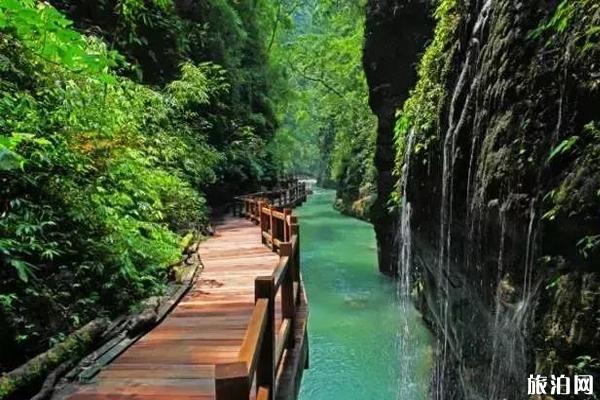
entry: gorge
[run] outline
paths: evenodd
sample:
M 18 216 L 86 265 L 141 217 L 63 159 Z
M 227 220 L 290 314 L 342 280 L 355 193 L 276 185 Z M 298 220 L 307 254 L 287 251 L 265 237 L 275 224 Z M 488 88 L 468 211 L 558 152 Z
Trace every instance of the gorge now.
M 303 400 L 333 399 L 538 400 L 578 399 L 582 396 L 529 395 L 528 376 L 600 376 L 600 1 L 579 0 L 0 0 L 0 399 L 27 399 L 104 343 L 97 338 L 130 317 L 139 338 L 157 319 L 145 311 L 180 284 L 183 263 L 202 264 L 197 253 L 200 243 L 220 234 L 214 224 L 244 195 L 252 195 L 260 238 L 270 237 L 272 251 L 277 223 L 263 224 L 262 201 L 314 177 L 320 187 L 297 213 L 303 221 L 300 229 L 280 201 L 268 210 L 301 236 L 307 296 L 314 294 L 309 315 L 310 369 L 301 388 L 291 385 Z M 72 339 L 91 325 L 96 330 L 81 341 Z M 285 292 L 299 294 L 299 276 Z M 31 377 L 17 374 L 33 362 Z M 47 363 L 36 365 L 37 356 L 51 354 Z M 198 336 L 205 332 L 187 320 Z

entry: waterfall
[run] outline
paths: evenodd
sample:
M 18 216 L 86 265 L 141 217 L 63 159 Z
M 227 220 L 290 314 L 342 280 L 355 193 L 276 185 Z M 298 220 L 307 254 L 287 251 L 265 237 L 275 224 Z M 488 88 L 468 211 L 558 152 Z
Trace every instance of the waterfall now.
M 403 358 L 400 367 L 398 394 L 397 399 L 402 400 L 411 398 L 411 374 L 415 360 L 414 351 L 410 347 L 411 324 L 409 320 L 412 305 L 410 296 L 411 286 L 412 244 L 411 219 L 411 204 L 408 200 L 408 182 L 410 171 L 411 156 L 415 135 L 414 129 L 411 129 L 407 139 L 400 183 L 400 189 L 402 194 L 400 220 L 396 240 L 398 247 L 398 264 L 397 293 L 401 321 L 397 335 L 397 343 L 399 347 L 399 353 Z
M 452 244 L 453 188 L 458 134 L 464 126 L 472 99 L 478 83 L 477 77 L 472 78 L 470 86 L 468 83 L 471 71 L 474 66 L 473 60 L 477 60 L 481 51 L 480 45 L 489 16 L 492 4 L 491 0 L 486 0 L 480 8 L 477 19 L 473 27 L 465 59 L 461 67 L 460 73 L 452 94 L 448 116 L 447 128 L 443 143 L 442 190 L 440 213 L 440 227 L 438 257 L 437 284 L 437 296 L 439 307 L 440 336 L 438 334 L 438 356 L 434 383 L 433 398 L 441 400 L 445 398 L 444 381 L 448 359 L 449 346 L 452 339 L 449 327 L 450 275 Z M 464 102 L 460 104 L 465 89 L 468 89 Z
M 502 315 L 502 295 L 499 284 L 495 296 L 494 321 L 493 327 L 491 330 L 492 352 L 492 358 L 489 370 L 488 383 L 490 390 L 490 398 L 495 400 L 498 388 L 496 384 L 496 378 L 500 369 L 499 365 L 500 359 L 498 356 L 502 357 L 505 355 L 500 355 L 500 344 L 503 338 L 502 336 L 503 332 L 500 328 L 500 319 Z M 505 245 L 507 222 L 506 218 L 507 210 L 507 205 L 503 204 L 500 208 L 500 223 L 501 227 L 500 238 L 500 243 L 499 247 L 496 282 L 501 282 L 504 272 L 504 257 Z
M 481 69 L 491 51 L 486 51 L 488 23 L 495 3 L 491 0 L 481 0 L 477 5 L 476 19 L 470 21 L 470 37 L 457 72 L 455 84 L 449 94 L 448 114 L 440 148 L 442 152 L 440 188 L 439 229 L 433 236 L 438 246 L 433 261 L 424 266 L 421 252 L 413 254 L 414 249 L 420 249 L 420 241 L 413 244 L 411 191 L 411 152 L 415 144 L 415 133 L 412 129 L 407 137 L 399 189 L 402 196 L 400 218 L 397 231 L 398 277 L 397 289 L 401 307 L 408 307 L 414 283 L 413 259 L 415 255 L 429 286 L 432 282 L 429 317 L 437 332 L 436 362 L 431 394 L 437 400 L 453 398 L 498 400 L 515 398 L 522 393 L 522 382 L 527 373 L 527 331 L 539 284 L 533 281 L 538 231 L 540 192 L 528 198 L 509 183 L 503 184 L 492 197 L 486 191 L 486 146 L 497 145 L 487 141 L 484 118 L 472 110 L 479 107 L 483 79 L 489 78 Z M 515 226 L 513 216 L 528 206 L 528 225 Z M 462 179 L 466 180 L 466 205 L 459 204 L 456 188 L 463 186 Z M 483 245 L 497 249 L 497 266 L 481 255 L 489 255 Z M 403 324 L 398 333 L 400 346 L 405 345 L 409 333 L 407 324 Z M 460 217 L 465 229 L 465 242 L 459 244 L 456 224 Z M 497 242 L 484 244 L 479 238 L 480 234 L 499 238 Z M 401 366 L 401 389 L 410 367 L 409 363 Z M 498 217 L 499 230 L 490 236 L 488 232 Z M 515 276 L 515 267 L 523 266 L 525 276 Z M 521 259 L 515 248 L 522 245 L 524 251 Z M 398 399 L 411 398 L 400 389 Z M 491 296 L 487 295 L 488 286 L 497 290 Z M 415 220 L 422 220 L 416 213 L 420 209 L 415 203 Z M 472 129 L 470 138 L 464 137 L 470 125 Z M 468 265 L 459 265 L 462 256 Z
M 399 294 L 403 297 L 409 298 L 410 290 L 410 282 L 411 262 L 412 244 L 411 225 L 410 221 L 411 215 L 411 205 L 408 199 L 408 182 L 410 171 L 411 156 L 415 134 L 414 129 L 410 129 L 404 156 L 404 164 L 402 170 L 402 175 L 400 181 L 400 188 L 402 192 L 401 209 L 399 235 L 398 241 L 399 245 L 399 253 L 398 278 Z
M 531 292 L 533 273 L 533 264 L 535 260 L 536 248 L 535 248 L 537 229 L 536 222 L 537 218 L 536 209 L 536 199 L 535 197 L 530 200 L 529 221 L 527 234 L 525 268 L 523 286 L 523 300 Z

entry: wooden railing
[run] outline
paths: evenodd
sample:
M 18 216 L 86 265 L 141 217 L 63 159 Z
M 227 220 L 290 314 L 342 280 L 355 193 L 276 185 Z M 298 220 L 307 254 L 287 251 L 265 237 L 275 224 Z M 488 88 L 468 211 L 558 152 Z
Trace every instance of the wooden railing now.
M 255 281 L 255 306 L 239 354 L 238 362 L 215 366 L 216 400 L 248 400 L 253 386 L 256 391 L 256 400 L 273 400 L 277 389 L 276 378 L 286 349 L 292 349 L 295 345 L 294 328 L 297 307 L 300 302 L 301 291 L 300 256 L 300 235 L 297 217 L 293 216 L 290 208 L 304 201 L 308 193 L 303 182 L 295 182 L 286 188 L 243 196 L 237 199 L 240 207 L 234 207 L 234 215 L 244 216 L 260 225 L 261 242 L 279 254 L 279 261 L 272 275 L 257 277 Z M 275 312 L 277 299 L 281 299 L 281 320 L 278 326 Z
M 233 214 L 246 217 L 257 223 L 260 221 L 260 212 L 261 206 L 267 206 L 279 208 L 293 207 L 305 201 L 310 191 L 305 182 L 297 181 L 290 181 L 282 188 L 269 191 L 259 192 L 237 197 L 233 205 Z

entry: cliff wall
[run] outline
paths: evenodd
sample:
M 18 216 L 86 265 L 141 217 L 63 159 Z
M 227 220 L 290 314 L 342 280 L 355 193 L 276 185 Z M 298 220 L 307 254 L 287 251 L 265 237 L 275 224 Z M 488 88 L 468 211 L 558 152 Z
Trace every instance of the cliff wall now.
M 365 65 L 387 64 L 370 80 L 374 109 L 381 119 L 378 151 L 380 219 L 376 219 L 383 271 L 394 261 L 400 275 L 410 275 L 414 294 L 437 338 L 437 362 L 432 391 L 434 399 L 505 399 L 526 398 L 528 374 L 593 374 L 599 380 L 600 318 L 599 254 L 600 228 L 600 27 L 600 4 L 590 0 L 571 2 L 522 0 L 443 0 L 436 3 L 436 29 L 416 69 L 419 76 L 410 97 L 381 95 L 381 84 L 408 77 L 415 63 L 405 57 L 396 31 L 366 38 Z M 400 212 L 396 230 L 389 215 L 382 212 L 385 199 L 397 182 L 401 183 L 396 190 Z M 371 8 L 384 2 L 373 1 L 368 11 L 373 27 L 397 17 L 394 6 L 376 14 Z M 398 140 L 391 152 L 391 131 L 395 107 L 402 109 L 395 123 Z M 394 235 L 399 241 L 397 246 L 391 246 Z

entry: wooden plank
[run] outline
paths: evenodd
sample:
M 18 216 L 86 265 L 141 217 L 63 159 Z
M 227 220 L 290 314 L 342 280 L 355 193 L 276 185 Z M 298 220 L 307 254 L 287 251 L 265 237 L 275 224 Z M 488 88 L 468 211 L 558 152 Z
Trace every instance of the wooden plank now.
M 261 347 L 264 334 L 267 325 L 268 309 L 269 305 L 267 299 L 258 299 L 244 338 L 239 355 L 239 359 L 246 364 L 249 376 L 253 376 L 255 371 L 256 366 L 258 359 L 259 351 Z
M 96 385 L 82 386 L 79 393 L 83 394 L 106 395 L 120 395 L 124 398 L 136 396 L 150 396 L 159 394 L 162 396 L 169 395 L 174 397 L 183 396 L 202 396 L 209 397 L 213 395 L 214 391 L 214 379 L 210 378 L 202 379 L 176 379 L 154 378 L 132 378 L 114 379 L 104 378 L 101 384 Z
M 300 301 L 297 310 L 295 324 L 293 328 L 293 334 L 295 338 L 295 348 L 285 351 L 277 380 L 278 388 L 276 395 L 277 400 L 287 400 L 297 398 L 300 386 L 303 370 L 308 367 L 308 340 L 307 331 L 308 309 L 307 299 L 304 290 L 300 286 Z
M 266 385 L 267 386 L 273 386 L 275 378 L 275 362 L 274 358 L 275 346 L 275 327 L 274 323 L 275 317 L 275 289 L 273 275 L 266 277 L 258 277 L 255 281 L 255 294 L 257 302 L 261 299 L 266 299 L 268 302 L 265 332 L 260 351 L 260 356 L 258 362 L 256 373 L 256 382 L 258 386 Z M 270 393 L 268 400 L 272 400 L 274 394 Z
M 134 394 L 112 393 L 83 392 L 79 392 L 71 396 L 64 398 L 67 400 L 120 400 L 128 399 L 135 400 L 214 400 L 214 395 L 208 394 L 203 395 L 199 394 L 181 394 L 173 395 L 172 393 L 162 394 L 164 393 L 156 394 L 158 393 L 150 394 Z
M 98 379 L 117 379 L 128 378 L 151 379 L 159 378 L 168 379 L 176 378 L 177 379 L 187 379 L 210 378 L 214 379 L 215 375 L 215 369 L 214 365 L 166 364 L 127 364 L 121 363 L 112 365 L 104 370 L 98 375 Z
M 276 238 L 272 239 L 273 246 L 276 248 L 280 248 L 280 247 L 284 242 Z
M 268 207 L 262 207 L 261 212 L 266 215 L 271 216 L 272 214 L 272 209 Z
M 260 386 L 258 389 L 257 393 L 256 400 L 268 400 L 270 397 L 270 391 L 269 387 L 265 386 Z
M 267 242 L 267 244 L 271 246 L 273 242 L 272 235 L 265 231 L 266 232 L 262 232 L 263 239 L 264 238 Z
M 271 215 L 275 218 L 279 220 L 285 220 L 285 214 L 282 212 L 274 210 L 272 210 Z
M 293 275 L 292 267 L 293 259 L 290 258 L 288 264 L 288 271 L 285 275 L 282 285 L 281 294 L 281 313 L 284 320 L 288 320 L 290 325 L 294 326 L 296 310 Z M 293 334 L 286 338 L 284 346 L 287 348 L 292 348 L 295 342 Z
M 217 365 L 215 372 L 215 400 L 244 400 L 249 398 L 251 383 L 249 377 L 248 377 L 245 363 L 241 362 L 233 362 L 235 363 Z
M 278 333 L 276 341 L 275 366 L 275 370 L 277 370 L 280 363 L 282 359 L 283 352 L 286 347 L 286 343 L 288 342 L 291 331 L 291 319 L 287 318 L 283 320 Z
M 281 285 L 285 277 L 288 272 L 289 262 L 289 257 L 281 257 L 272 275 L 273 275 L 275 282 L 275 290 L 279 290 L 278 289 Z

